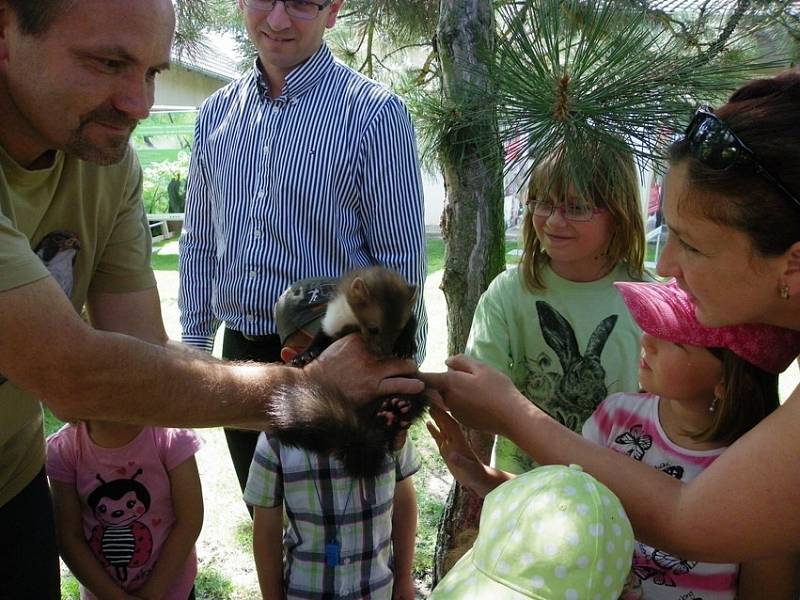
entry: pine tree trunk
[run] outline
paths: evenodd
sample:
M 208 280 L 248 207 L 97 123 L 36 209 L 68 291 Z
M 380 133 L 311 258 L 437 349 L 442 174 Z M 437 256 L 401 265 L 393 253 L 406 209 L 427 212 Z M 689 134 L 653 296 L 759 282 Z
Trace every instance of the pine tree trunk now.
M 441 0 L 437 42 L 442 72 L 442 91 L 444 100 L 467 109 L 474 103 L 483 108 L 484 117 L 459 138 L 466 141 L 443 150 L 441 158 L 447 198 L 442 220 L 442 230 L 445 243 L 445 267 L 442 286 L 448 307 L 448 351 L 450 355 L 464 351 L 474 311 L 481 295 L 488 285 L 505 266 L 503 209 L 502 150 L 497 134 L 495 112 L 486 106 L 492 89 L 487 63 L 493 50 L 494 18 L 492 0 Z M 433 578 L 434 586 L 470 545 L 477 527 L 482 500 L 455 483 L 450 492 L 438 532 Z M 469 430 L 468 437 L 481 457 L 488 460 L 491 444 L 491 437 Z

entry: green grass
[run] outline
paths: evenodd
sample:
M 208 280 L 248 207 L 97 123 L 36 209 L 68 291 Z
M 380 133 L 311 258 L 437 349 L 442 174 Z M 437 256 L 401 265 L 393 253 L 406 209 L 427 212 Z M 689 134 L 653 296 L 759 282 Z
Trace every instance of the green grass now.
M 444 241 L 441 239 L 427 238 L 426 243 L 426 249 L 428 269 L 428 273 L 434 272 L 443 268 L 444 264 Z
M 435 238 L 428 238 L 426 241 L 426 250 L 428 269 L 428 273 L 432 273 L 441 269 L 444 267 L 444 240 Z M 153 245 L 153 253 L 151 263 L 153 269 L 159 271 L 178 271 L 178 256 L 175 254 L 168 254 L 160 255 L 157 250 L 168 243 L 176 241 L 172 239 L 159 242 Z M 513 240 L 506 240 L 506 254 L 511 250 L 517 248 L 517 242 Z M 507 262 L 512 265 L 519 260 L 515 257 L 511 257 L 507 256 Z
M 231 600 L 234 590 L 234 585 L 230 580 L 214 568 L 207 567 L 199 570 L 195 582 L 195 595 L 198 600 Z
M 430 474 L 441 475 L 447 470 L 424 424 L 424 419 L 414 424 L 410 430 L 411 439 L 419 454 L 421 463 L 420 469 L 413 477 L 417 496 L 418 516 L 418 521 L 413 568 L 414 573 L 421 577 L 432 573 L 434 552 L 436 543 L 438 523 L 444 509 L 444 500 L 436 497 L 430 490 L 426 484 Z
M 428 263 L 428 274 L 444 268 L 444 255 L 445 245 L 443 239 L 428 238 L 426 242 L 426 248 Z M 517 240 L 506 240 L 505 245 L 506 260 L 508 264 L 516 264 L 520 258 L 516 257 L 508 256 L 508 252 L 519 247 Z
M 178 271 L 178 255 L 174 254 L 164 255 L 153 254 L 151 261 L 152 270 L 161 271 Z
M 45 438 L 60 429 L 63 424 L 63 422 L 53 415 L 49 408 L 48 409 L 45 405 L 44 410 L 44 422 Z
M 244 520 L 239 523 L 234 531 L 234 538 L 238 547 L 243 551 L 247 553 L 251 553 L 253 549 L 253 524 L 252 520 L 248 518 L 249 519 Z
M 61 600 L 79 600 L 80 596 L 79 584 L 76 578 L 70 574 L 63 577 L 61 581 Z
M 175 242 L 175 238 L 167 240 L 163 240 L 153 244 L 153 253 L 151 259 L 151 265 L 154 270 L 159 271 L 178 271 L 178 254 L 166 254 L 162 255 L 157 252 L 166 245 Z

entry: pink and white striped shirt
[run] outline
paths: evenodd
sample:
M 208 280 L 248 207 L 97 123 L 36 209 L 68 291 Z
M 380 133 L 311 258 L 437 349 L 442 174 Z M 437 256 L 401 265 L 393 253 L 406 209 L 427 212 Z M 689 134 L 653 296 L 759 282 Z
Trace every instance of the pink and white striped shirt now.
M 590 418 L 585 422 L 582 432 L 585 438 L 629 456 L 683 481 L 694 479 L 720 455 L 726 448 L 700 451 L 683 448 L 669 439 L 662 427 L 658 415 L 659 397 L 650 394 L 618 393 L 610 396 L 600 403 Z M 738 564 L 715 564 L 684 560 L 647 545 L 636 542 L 632 571 L 641 581 L 645 600 L 733 600 L 737 594 Z

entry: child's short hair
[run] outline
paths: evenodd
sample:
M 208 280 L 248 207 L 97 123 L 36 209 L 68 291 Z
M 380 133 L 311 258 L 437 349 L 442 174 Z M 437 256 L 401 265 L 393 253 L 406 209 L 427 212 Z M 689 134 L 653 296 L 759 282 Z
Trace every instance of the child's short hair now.
M 488 598 L 511 600 L 570 598 L 618 597 L 630 571 L 634 544 L 632 527 L 619 499 L 605 486 L 576 466 L 555 465 L 536 468 L 499 486 L 486 497 L 481 514 L 479 533 L 474 545 L 433 590 L 429 600 L 468 600 Z
M 309 278 L 296 281 L 280 295 L 274 307 L 274 311 L 277 331 L 282 346 L 292 334 L 302 330 L 312 337 L 320 330 L 321 320 L 325 313 L 326 306 L 335 294 L 338 280 L 333 278 Z
M 708 429 L 694 433 L 693 438 L 698 440 L 732 443 L 778 407 L 778 385 L 777 374 L 785 370 L 800 352 L 800 332 L 764 324 L 749 324 L 712 328 L 702 325 L 695 316 L 695 308 L 688 295 L 673 280 L 666 284 L 618 282 L 614 284 L 619 290 L 637 325 L 647 334 L 676 343 L 705 348 L 722 361 L 723 398 L 718 398 L 713 423 Z
M 645 238 L 638 177 L 632 153 L 628 150 L 609 145 L 597 148 L 593 160 L 587 190 L 573 190 L 597 207 L 606 209 L 610 216 L 611 238 L 605 254 L 609 268 L 624 261 L 632 278 L 641 280 L 644 270 Z M 564 161 L 559 159 L 560 151 L 556 151 L 533 170 L 529 183 L 527 201 L 554 195 L 562 201 L 566 199 L 572 184 L 568 172 L 563 166 Z M 548 260 L 533 226 L 533 216 L 531 210 L 526 210 L 523 223 L 523 252 L 519 268 L 526 286 L 531 291 L 544 288 L 541 271 Z

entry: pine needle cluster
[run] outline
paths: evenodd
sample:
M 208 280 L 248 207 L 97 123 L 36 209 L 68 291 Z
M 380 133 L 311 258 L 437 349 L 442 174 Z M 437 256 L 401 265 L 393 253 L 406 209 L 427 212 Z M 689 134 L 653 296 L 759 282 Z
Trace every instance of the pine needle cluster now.
M 654 18 L 644 7 L 618 0 L 526 0 L 500 3 L 498 10 L 498 32 L 494 54 L 486 60 L 491 66 L 495 94 L 488 98 L 485 91 L 443 101 L 437 93 L 420 94 L 412 102 L 426 158 L 457 153 L 459 145 L 478 143 L 470 137 L 471 123 L 487 118 L 487 111 L 497 115 L 499 142 L 515 151 L 506 153 L 506 172 L 522 173 L 517 181 L 526 182 L 532 170 L 545 160 L 580 192 L 591 177 L 590 167 L 597 152 L 633 153 L 641 170 L 661 167 L 667 145 L 682 131 L 698 104 L 717 104 L 745 80 L 757 73 L 782 66 L 778 63 L 720 53 L 713 57 L 689 47 Z
M 500 140 L 506 143 L 514 142 L 522 148 L 508 166 L 525 161 L 528 173 L 543 160 L 554 160 L 578 189 L 585 180 L 594 155 L 600 151 L 632 151 L 642 168 L 660 164 L 666 145 L 682 130 L 697 104 L 719 102 L 747 77 L 771 64 L 709 59 L 707 54 L 688 51 L 684 43 L 652 21 L 646 11 L 608 0 L 531 0 L 506 6 L 501 12 L 501 30 L 494 60 Z

